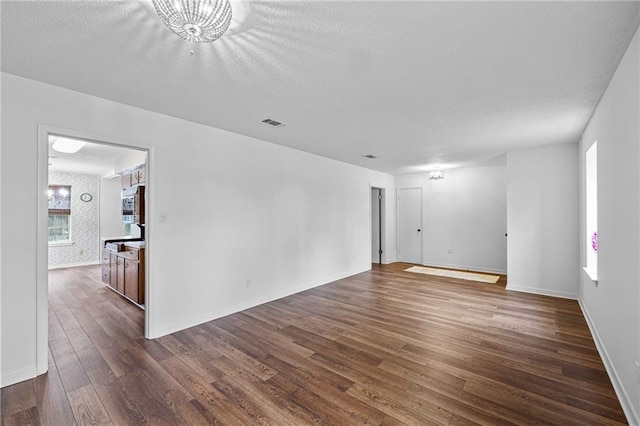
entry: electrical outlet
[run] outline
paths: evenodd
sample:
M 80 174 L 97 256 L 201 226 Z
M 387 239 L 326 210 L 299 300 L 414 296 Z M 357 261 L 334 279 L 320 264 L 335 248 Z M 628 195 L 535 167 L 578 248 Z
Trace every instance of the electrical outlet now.
M 452 254 L 452 249 L 450 246 L 447 251 L 448 254 Z
M 246 281 L 246 287 L 248 288 L 252 287 L 252 280 L 249 278 L 247 278 Z

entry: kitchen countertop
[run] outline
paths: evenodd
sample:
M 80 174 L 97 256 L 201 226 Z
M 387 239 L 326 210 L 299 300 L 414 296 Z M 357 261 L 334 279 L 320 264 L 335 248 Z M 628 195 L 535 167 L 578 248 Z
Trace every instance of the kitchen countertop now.
M 123 237 L 103 238 L 101 239 L 102 243 L 102 247 L 105 247 L 107 243 L 123 243 L 125 246 L 133 248 L 145 248 L 145 241 L 140 238 L 138 238 L 127 236 L 121 236 Z
M 141 241 L 142 239 L 138 237 L 126 236 L 115 236 L 113 237 L 105 238 L 101 238 L 102 243 L 109 242 L 118 242 L 137 241 Z

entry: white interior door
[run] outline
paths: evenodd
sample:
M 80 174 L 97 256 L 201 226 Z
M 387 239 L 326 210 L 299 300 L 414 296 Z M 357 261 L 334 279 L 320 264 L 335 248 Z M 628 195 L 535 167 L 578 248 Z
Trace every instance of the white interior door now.
M 398 260 L 402 262 L 422 264 L 422 188 L 406 188 L 398 190 Z

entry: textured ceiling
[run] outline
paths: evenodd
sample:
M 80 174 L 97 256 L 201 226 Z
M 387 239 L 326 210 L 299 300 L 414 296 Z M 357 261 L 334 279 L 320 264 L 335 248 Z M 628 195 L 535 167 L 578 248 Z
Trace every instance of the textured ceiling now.
M 387 172 L 398 173 L 483 162 L 514 149 L 577 141 L 639 24 L 640 2 L 522 2 L 274 1 L 233 3 L 235 18 L 230 30 L 214 44 L 192 45 L 170 32 L 160 21 L 149 1 L 2 1 L 2 71 L 246 135 L 339 160 Z M 258 122 L 266 117 L 287 123 L 285 127 L 271 128 Z M 377 155 L 377 159 L 362 158 L 364 154 Z
M 60 171 L 77 173 L 98 175 L 102 177 L 106 177 L 114 175 L 118 161 L 125 163 L 130 154 L 134 150 L 103 144 L 98 144 L 89 142 L 76 153 L 65 153 L 54 150 L 53 145 L 55 138 L 50 137 L 49 142 L 49 171 L 56 172 Z

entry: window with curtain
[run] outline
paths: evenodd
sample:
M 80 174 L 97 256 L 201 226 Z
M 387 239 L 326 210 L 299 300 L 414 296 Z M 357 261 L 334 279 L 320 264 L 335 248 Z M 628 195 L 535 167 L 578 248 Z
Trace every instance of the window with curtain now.
M 70 230 L 71 204 L 71 186 L 67 185 L 49 185 L 48 194 L 48 242 L 71 242 Z

